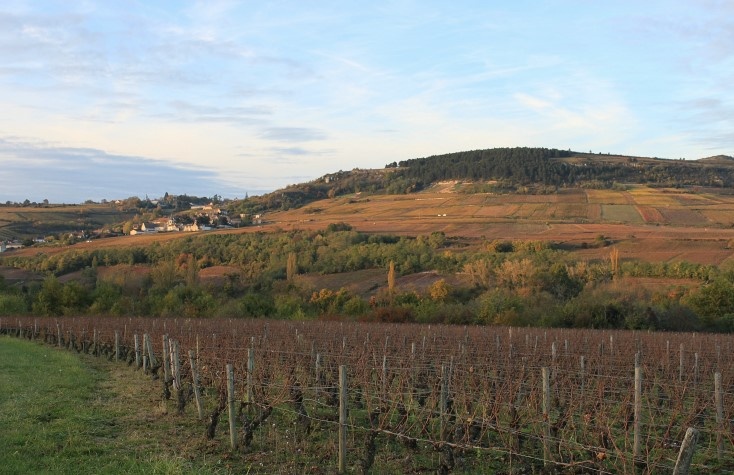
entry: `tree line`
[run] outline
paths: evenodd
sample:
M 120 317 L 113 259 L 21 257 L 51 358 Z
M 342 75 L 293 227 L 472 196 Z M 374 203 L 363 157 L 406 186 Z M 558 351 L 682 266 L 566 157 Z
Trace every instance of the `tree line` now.
M 612 259 L 589 262 L 576 260 L 573 255 L 542 241 L 488 241 L 472 247 L 458 238 L 449 238 L 439 232 L 412 238 L 358 233 L 343 225 L 333 225 L 327 230 L 258 234 L 194 236 L 149 246 L 88 251 L 72 250 L 52 255 L 39 254 L 34 257 L 4 257 L 1 263 L 45 274 L 44 281 L 18 284 L 0 281 L 0 315 L 30 314 L 39 315 L 97 315 L 278 318 L 293 319 L 351 319 L 376 321 L 568 327 L 732 331 L 734 326 L 734 274 L 713 266 L 685 263 L 616 262 Z M 385 281 L 364 293 L 342 288 L 316 288 L 298 277 L 348 273 L 368 269 L 382 269 Z M 692 286 L 664 286 L 656 290 L 625 286 L 618 282 L 639 276 L 692 280 Z M 400 277 L 428 271 L 438 275 L 427 288 L 400 287 Z M 225 265 L 228 270 L 216 285 L 204 283 L 199 276 L 202 268 Z

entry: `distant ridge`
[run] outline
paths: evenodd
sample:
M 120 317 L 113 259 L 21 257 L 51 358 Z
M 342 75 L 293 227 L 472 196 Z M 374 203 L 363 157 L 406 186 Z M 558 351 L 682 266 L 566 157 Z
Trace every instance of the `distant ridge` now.
M 364 192 L 368 194 L 405 194 L 419 192 L 438 182 L 447 181 L 470 181 L 474 186 L 464 188 L 465 192 L 520 193 L 549 194 L 565 188 L 583 187 L 587 188 L 610 189 L 621 184 L 641 184 L 658 187 L 686 187 L 691 186 L 734 187 L 734 157 L 722 155 L 694 160 L 676 160 L 605 153 L 579 152 L 549 148 L 514 147 L 473 150 L 410 159 L 388 164 L 382 169 L 357 169 L 332 173 L 307 183 L 295 184 L 269 194 L 240 201 L 231 206 L 231 212 L 254 215 L 265 211 L 284 210 L 301 207 L 317 200 Z
M 716 156 L 712 156 L 699 159 L 698 161 L 702 162 L 706 162 L 710 163 L 715 162 L 720 163 L 724 162 L 725 163 L 734 163 L 734 157 L 726 155 L 714 155 Z

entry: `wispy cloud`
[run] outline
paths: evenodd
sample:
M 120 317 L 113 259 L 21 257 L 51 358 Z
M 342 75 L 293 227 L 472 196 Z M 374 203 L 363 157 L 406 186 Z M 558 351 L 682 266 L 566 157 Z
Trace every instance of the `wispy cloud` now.
M 269 127 L 261 130 L 259 135 L 262 139 L 274 141 L 295 142 L 305 142 L 312 141 L 323 140 L 327 137 L 324 132 L 318 129 L 298 127 Z
M 167 111 L 155 114 L 154 117 L 162 118 L 171 121 L 194 122 L 223 123 L 228 123 L 236 125 L 249 125 L 262 124 L 267 121 L 267 117 L 272 114 L 272 110 L 266 106 L 246 106 L 242 107 L 232 106 L 221 106 L 194 104 L 180 100 L 168 102 Z
M 138 195 L 160 196 L 165 192 L 211 195 L 216 194 L 232 195 L 236 190 L 230 187 L 223 189 L 220 179 L 214 171 L 197 168 L 186 168 L 167 162 L 143 157 L 112 154 L 99 149 L 66 147 L 9 137 L 0 138 L 0 160 L 3 172 L 0 176 L 0 201 L 17 200 L 21 197 L 37 201 L 45 199 L 56 201 L 78 202 L 88 199 L 116 198 Z

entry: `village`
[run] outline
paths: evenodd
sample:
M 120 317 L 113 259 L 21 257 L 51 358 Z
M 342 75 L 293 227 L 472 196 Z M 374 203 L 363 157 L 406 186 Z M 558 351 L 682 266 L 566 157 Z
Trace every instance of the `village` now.
M 205 204 L 194 204 L 185 203 L 177 209 L 157 200 L 146 200 L 154 209 L 140 207 L 132 218 L 124 222 L 119 221 L 114 225 L 99 228 L 73 231 L 69 230 L 35 235 L 14 235 L 6 232 L 4 236 L 0 236 L 0 253 L 37 245 L 69 245 L 81 242 L 90 242 L 97 239 L 127 235 L 132 236 L 147 235 L 156 233 L 185 232 L 192 233 L 262 224 L 263 220 L 262 214 L 234 214 L 212 202 Z M 122 207 L 126 204 L 120 200 L 109 202 L 110 205 Z M 162 212 L 168 216 L 161 216 Z M 35 203 L 36 207 L 42 206 Z
M 230 216 L 227 210 L 218 207 L 212 203 L 205 205 L 192 205 L 189 212 L 176 214 L 147 221 L 133 225 L 129 232 L 130 235 L 135 235 L 168 232 L 197 232 L 215 229 L 226 229 L 240 227 L 244 225 L 253 224 L 257 225 L 262 224 L 262 215 L 258 214 L 253 216 L 242 214 L 235 216 Z

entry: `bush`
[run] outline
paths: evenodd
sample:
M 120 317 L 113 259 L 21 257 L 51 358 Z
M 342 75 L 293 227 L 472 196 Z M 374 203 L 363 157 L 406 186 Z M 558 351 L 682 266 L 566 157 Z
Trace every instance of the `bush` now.
M 353 229 L 352 226 L 347 223 L 341 222 L 337 223 L 332 223 L 327 226 L 326 230 L 327 231 L 325 232 L 332 233 L 340 231 L 350 231 Z
M 25 298 L 21 295 L 5 295 L 0 295 L 0 315 L 5 316 L 11 316 L 24 314 L 29 310 Z
M 414 318 L 412 309 L 404 307 L 387 306 L 389 307 L 380 307 L 376 308 L 362 320 L 371 322 L 394 323 L 406 323 L 413 322 Z

